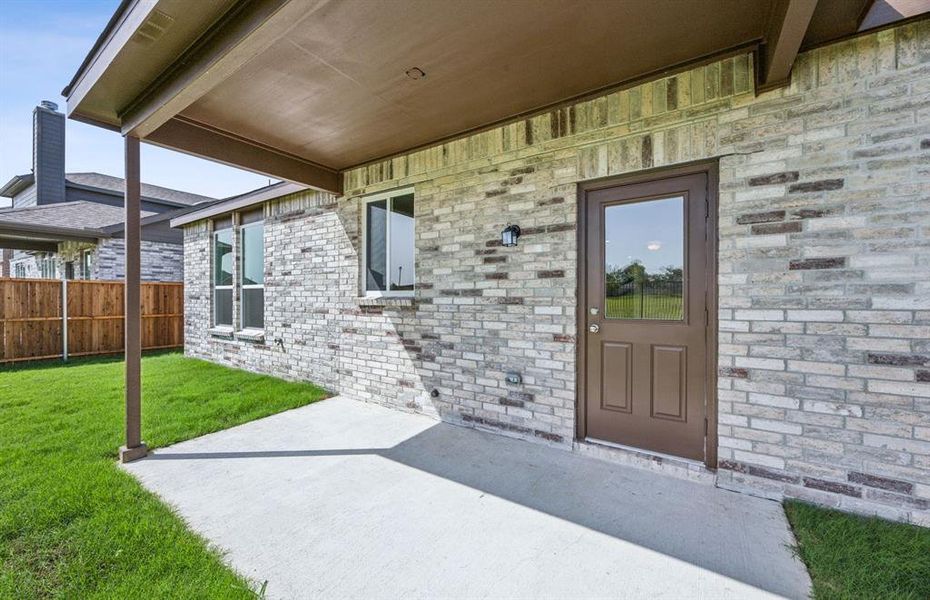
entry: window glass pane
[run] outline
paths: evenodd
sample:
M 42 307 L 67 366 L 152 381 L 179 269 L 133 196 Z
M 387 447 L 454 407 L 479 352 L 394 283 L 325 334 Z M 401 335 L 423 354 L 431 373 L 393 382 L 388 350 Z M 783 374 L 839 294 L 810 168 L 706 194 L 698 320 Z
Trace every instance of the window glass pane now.
M 84 251 L 82 258 L 82 275 L 83 279 L 90 279 L 91 275 L 91 262 L 92 256 L 90 251 Z
M 366 291 L 386 290 L 386 228 L 387 224 L 386 215 L 387 200 L 366 203 L 366 221 L 367 225 L 365 258 L 366 266 Z
M 261 288 L 242 289 L 242 324 L 243 328 L 264 328 L 263 317 L 264 312 L 263 307 L 263 302 L 264 290 Z
M 232 325 L 232 289 L 215 289 L 214 299 L 215 307 L 215 325 Z
M 415 247 L 414 232 L 414 198 L 413 194 L 393 198 L 391 203 L 390 226 L 391 251 L 390 256 L 390 290 L 414 290 L 414 251 Z
M 42 278 L 51 279 L 57 278 L 57 267 L 55 259 L 46 254 L 42 260 L 41 258 L 40 269 Z
M 604 220 L 605 279 L 605 314 L 607 318 L 630 319 L 683 320 L 684 211 L 684 200 L 681 196 L 651 201 L 610 206 L 605 209 Z
M 214 285 L 232 285 L 232 271 L 233 265 L 232 242 L 232 229 L 227 229 L 215 232 L 214 239 Z
M 243 271 L 242 276 L 242 285 L 254 285 L 263 283 L 263 269 L 264 265 L 263 254 L 263 227 L 260 223 L 259 225 L 252 225 L 242 228 L 242 267 Z

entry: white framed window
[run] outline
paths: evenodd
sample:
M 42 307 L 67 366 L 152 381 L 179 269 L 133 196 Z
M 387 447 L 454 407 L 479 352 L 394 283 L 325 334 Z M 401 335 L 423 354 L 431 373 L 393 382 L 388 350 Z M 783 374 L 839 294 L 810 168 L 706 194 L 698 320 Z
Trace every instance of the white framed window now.
M 415 281 L 415 232 L 414 191 L 412 187 L 364 198 L 363 203 L 362 278 L 362 288 L 366 296 L 413 296 Z
M 240 317 L 242 329 L 264 329 L 264 248 L 262 211 L 242 215 L 242 224 L 240 228 L 240 245 L 241 259 L 240 263 L 241 299 L 241 306 Z
M 218 326 L 233 326 L 233 264 L 234 260 L 233 249 L 233 232 L 231 218 L 214 222 L 213 245 L 213 325 Z
M 26 278 L 26 270 L 25 265 L 21 263 L 17 263 L 14 267 L 15 273 L 15 277 L 20 278 Z
M 40 277 L 44 279 L 57 279 L 57 262 L 54 255 L 45 254 L 40 258 L 38 260 L 39 265 Z
M 92 250 L 86 248 L 81 255 L 81 279 L 88 280 L 92 278 Z

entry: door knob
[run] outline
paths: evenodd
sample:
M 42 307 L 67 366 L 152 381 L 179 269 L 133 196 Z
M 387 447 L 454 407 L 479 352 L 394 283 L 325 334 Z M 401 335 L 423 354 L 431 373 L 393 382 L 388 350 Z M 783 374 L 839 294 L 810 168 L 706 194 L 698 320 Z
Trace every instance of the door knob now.
M 597 324 L 591 324 L 588 329 L 592 333 L 598 333 L 599 331 L 599 325 Z

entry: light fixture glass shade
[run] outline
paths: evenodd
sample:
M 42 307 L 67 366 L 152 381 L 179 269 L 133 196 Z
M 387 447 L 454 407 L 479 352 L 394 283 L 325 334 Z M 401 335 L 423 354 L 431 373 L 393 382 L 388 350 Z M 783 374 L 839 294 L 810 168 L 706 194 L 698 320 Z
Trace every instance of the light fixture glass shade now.
M 517 246 L 517 240 L 520 235 L 520 227 L 516 225 L 508 225 L 501 233 L 502 246 L 509 247 Z

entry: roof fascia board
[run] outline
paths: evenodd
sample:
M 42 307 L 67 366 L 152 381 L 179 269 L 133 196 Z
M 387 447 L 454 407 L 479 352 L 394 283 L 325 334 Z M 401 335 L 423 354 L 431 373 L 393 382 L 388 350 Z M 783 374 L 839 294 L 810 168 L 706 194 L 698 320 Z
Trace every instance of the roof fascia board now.
M 182 211 L 170 211 L 163 213 L 159 213 L 145 217 L 140 220 L 141 227 L 145 227 L 169 220 L 173 214 L 176 214 Z M 112 235 L 120 233 L 124 230 L 124 222 L 120 222 L 100 228 L 100 230 L 107 234 Z
M 76 183 L 66 179 L 66 187 L 70 187 L 74 188 L 112 196 L 122 198 L 124 197 L 124 192 L 117 191 L 84 184 Z M 140 197 L 142 201 L 165 205 L 180 208 L 184 208 L 192 206 L 192 205 L 143 195 Z
M 67 111 L 69 118 L 80 103 L 138 29 L 156 8 L 159 0 L 133 0 L 120 5 L 115 23 L 110 27 L 109 31 L 105 29 L 103 35 L 85 61 L 85 63 L 75 76 L 74 80 L 63 92 L 67 99 Z
M 274 186 L 266 190 L 262 190 L 257 193 L 251 193 L 217 202 L 197 210 L 190 211 L 171 219 L 171 227 L 178 227 L 204 219 L 251 207 L 272 200 L 308 189 L 304 186 L 290 183 Z
M 14 235 L 25 237 L 43 236 L 50 241 L 69 239 L 84 240 L 111 237 L 106 232 L 100 229 L 84 228 L 72 228 L 48 225 L 6 222 L 0 222 L 0 235 Z
M 34 183 L 34 175 L 28 175 L 24 176 L 16 175 L 0 189 L 0 196 L 12 198 L 27 188 Z
M 0 232 L 0 247 L 12 250 L 35 251 L 56 252 L 58 248 L 58 241 L 49 241 L 17 238 L 11 237 L 5 237 Z
M 341 194 L 342 177 L 338 171 L 262 145 L 256 142 L 185 119 L 175 117 L 143 140 L 148 143 L 206 158 L 214 161 L 337 194 Z
M 61 95 L 67 97 L 78 80 L 83 76 L 84 72 L 105 42 L 108 40 L 120 21 L 124 18 L 125 14 L 129 7 L 135 0 L 122 0 L 95 41 L 66 87 L 62 90 Z
M 134 100 L 120 116 L 122 133 L 144 138 L 196 101 L 293 28 L 307 12 L 307 3 L 303 0 L 242 0 L 210 27 L 193 46 L 175 60 L 169 68 Z

